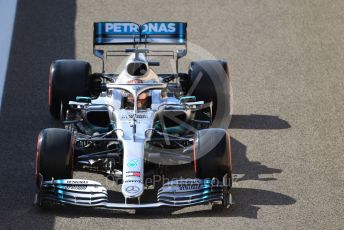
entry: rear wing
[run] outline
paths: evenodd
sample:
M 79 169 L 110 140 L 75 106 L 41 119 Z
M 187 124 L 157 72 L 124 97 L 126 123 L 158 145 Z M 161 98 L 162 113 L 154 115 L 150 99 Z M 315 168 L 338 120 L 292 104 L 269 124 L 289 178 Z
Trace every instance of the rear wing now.
M 187 41 L 187 23 L 183 22 L 148 22 L 141 25 L 135 23 L 129 22 L 95 22 L 94 25 L 94 33 L 93 42 L 94 46 L 97 45 L 117 45 L 134 44 L 132 45 L 141 44 L 161 44 L 182 45 L 186 45 Z
M 176 72 L 178 72 L 178 60 L 187 54 L 187 22 L 148 22 L 141 25 L 131 22 L 94 22 L 93 45 L 93 51 L 95 56 L 99 57 L 102 61 L 102 69 L 104 73 L 104 60 L 109 56 L 123 56 L 120 51 L 113 50 L 105 51 L 100 49 L 96 49 L 96 45 L 100 46 L 105 45 L 131 45 L 135 48 L 138 48 L 138 45 L 158 44 L 184 46 L 183 49 L 173 50 L 149 50 L 151 56 L 169 56 L 176 59 Z M 125 52 L 128 52 L 126 48 Z

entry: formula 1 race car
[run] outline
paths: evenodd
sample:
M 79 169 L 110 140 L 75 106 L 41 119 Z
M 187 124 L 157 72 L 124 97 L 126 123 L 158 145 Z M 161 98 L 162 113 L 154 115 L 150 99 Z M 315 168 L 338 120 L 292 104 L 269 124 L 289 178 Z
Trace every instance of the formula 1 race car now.
M 180 22 L 151 22 L 140 25 L 128 22 L 96 22 L 94 26 L 93 49 L 94 55 L 102 60 L 102 73 L 92 73 L 91 66 L 88 62 L 77 60 L 56 60 L 51 64 L 49 78 L 49 107 L 51 115 L 56 119 L 61 119 L 65 128 L 48 128 L 41 131 L 37 139 L 36 164 L 35 171 L 37 189 L 35 195 L 34 203 L 39 206 L 47 202 L 88 207 L 117 208 L 146 208 L 166 206 L 179 207 L 218 202 L 227 207 L 231 204 L 232 175 L 230 137 L 227 130 L 232 112 L 229 68 L 227 62 L 220 60 L 207 60 L 191 62 L 188 73 L 178 73 L 178 61 L 187 54 L 186 23 Z M 99 183 L 91 180 L 73 179 L 73 170 L 104 174 L 120 186 L 124 202 L 111 202 L 107 189 Z M 176 167 L 193 167 L 195 173 L 191 178 L 184 175 L 157 185 L 154 181 L 154 176 L 164 174 L 168 168 Z M 161 65 L 150 57 L 168 57 L 175 60 L 175 70 L 168 74 L 157 73 L 153 68 Z M 106 60 L 110 57 L 123 57 L 127 58 L 125 66 L 119 74 L 110 73 L 105 71 Z M 149 203 L 141 202 L 141 196 L 152 187 L 156 190 L 156 201 Z

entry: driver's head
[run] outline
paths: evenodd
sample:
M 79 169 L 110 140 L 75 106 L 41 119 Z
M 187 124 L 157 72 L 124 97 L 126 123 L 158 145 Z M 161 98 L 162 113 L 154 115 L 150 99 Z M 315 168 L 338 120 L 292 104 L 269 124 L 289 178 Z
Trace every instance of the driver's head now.
M 142 108 L 146 106 L 147 104 L 148 98 L 148 94 L 144 92 L 145 93 L 141 93 L 138 98 L 138 103 L 137 101 L 138 108 Z M 127 82 L 129 84 L 138 84 L 143 83 L 143 81 L 139 79 L 134 79 Z M 133 103 L 134 103 L 134 99 L 132 95 L 130 93 L 128 96 L 128 102 Z

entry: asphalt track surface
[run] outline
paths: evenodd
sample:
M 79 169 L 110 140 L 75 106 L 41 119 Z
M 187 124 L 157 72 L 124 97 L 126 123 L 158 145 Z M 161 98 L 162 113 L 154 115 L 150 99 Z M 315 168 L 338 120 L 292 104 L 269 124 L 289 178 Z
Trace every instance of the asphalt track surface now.
M 214 228 L 225 229 L 342 229 L 344 225 L 344 176 L 343 172 L 344 128 L 344 1 L 297 0 L 197 1 L 67 1 L 23 0 L 18 2 L 13 38 L 0 119 L 0 154 L 1 160 L 0 179 L 1 183 L 0 218 L 0 229 L 29 229 L 33 228 L 50 229 L 186 229 Z M 204 48 L 216 57 L 230 60 L 233 68 L 233 83 L 235 107 L 231 128 L 235 180 L 233 193 L 236 204 L 229 210 L 200 206 L 176 210 L 164 209 L 133 211 L 109 211 L 61 207 L 38 210 L 33 207 L 34 182 L 33 177 L 36 134 L 43 128 L 60 126 L 48 115 L 47 104 L 48 68 L 51 61 L 60 58 L 74 58 L 90 60 L 96 71 L 101 69 L 99 63 L 92 55 L 92 22 L 104 21 L 188 21 L 189 42 Z

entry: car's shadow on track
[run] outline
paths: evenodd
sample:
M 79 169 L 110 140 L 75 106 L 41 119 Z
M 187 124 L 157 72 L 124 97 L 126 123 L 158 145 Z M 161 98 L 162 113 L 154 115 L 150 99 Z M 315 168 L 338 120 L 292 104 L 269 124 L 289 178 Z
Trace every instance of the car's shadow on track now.
M 287 129 L 291 127 L 289 123 L 289 122 L 286 121 L 278 117 L 279 116 L 265 115 L 252 114 L 250 115 L 233 115 L 231 121 L 229 128 L 230 129 L 255 129 L 270 130 L 283 129 Z
M 282 171 L 281 169 L 273 168 L 263 164 L 257 161 L 250 161 L 246 154 L 246 146 L 239 141 L 232 137 L 231 136 L 232 158 L 233 169 L 234 177 L 234 182 L 238 182 L 246 180 L 254 180 L 267 181 L 276 180 L 276 177 L 267 177 L 270 175 L 277 173 L 281 173 Z M 264 174 L 263 178 L 259 177 Z
M 168 208 L 166 207 L 154 209 L 139 209 L 135 211 L 122 210 L 88 209 L 66 206 L 56 206 L 52 209 L 45 209 L 45 213 L 53 213 L 58 216 L 62 216 L 68 218 L 76 218 L 82 216 L 105 218 L 115 218 L 155 219 L 176 218 L 209 217 L 234 217 L 257 218 L 257 214 L 260 206 L 271 205 L 290 205 L 296 203 L 295 199 L 287 195 L 267 190 L 247 188 L 233 187 L 232 192 L 235 204 L 228 209 L 224 208 L 220 205 L 201 205 L 194 208 Z M 233 158 L 233 166 L 234 174 L 244 175 L 239 178 L 234 178 L 236 183 L 246 180 L 252 180 L 265 181 L 276 180 L 276 178 L 269 178 L 265 176 L 277 173 L 281 173 L 282 169 L 273 168 L 265 165 L 260 162 L 251 161 L 247 158 L 246 147 L 244 144 L 232 137 L 231 142 Z M 262 115 L 233 115 L 230 129 L 287 129 L 291 127 L 287 121 L 283 120 L 276 116 Z M 148 203 L 151 202 L 156 202 L 156 191 L 152 190 L 147 190 L 144 195 L 143 200 Z M 121 192 L 109 191 L 109 195 L 113 202 L 123 202 Z M 261 179 L 260 175 L 266 175 Z
M 254 161 L 250 161 L 247 156 L 247 149 L 246 145 L 235 139 L 232 135 L 231 140 L 232 155 L 233 159 L 232 161 L 233 165 L 233 173 L 237 175 L 242 175 L 239 177 L 235 177 L 233 181 L 238 182 L 245 180 L 257 180 L 264 181 L 277 180 L 273 177 L 266 177 L 266 175 L 271 175 L 275 173 L 281 173 L 282 169 L 273 168 L 265 165 L 260 162 Z M 270 130 L 287 129 L 291 127 L 288 122 L 276 116 L 251 114 L 252 115 L 233 115 L 229 129 L 244 129 L 248 130 L 252 129 L 257 130 L 257 129 L 264 130 Z M 264 179 L 259 177 L 264 174 Z

